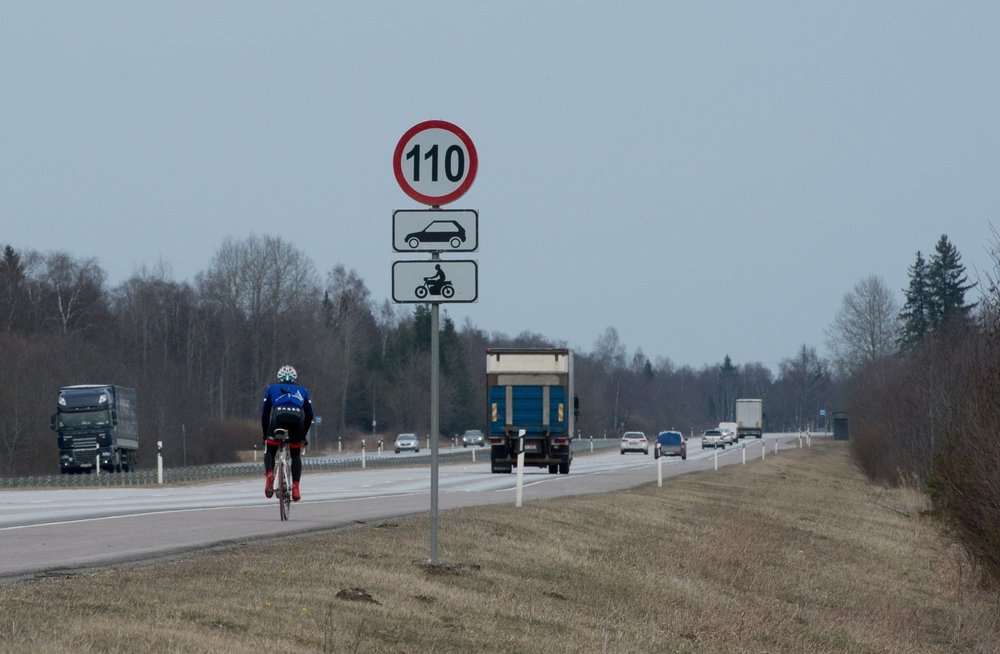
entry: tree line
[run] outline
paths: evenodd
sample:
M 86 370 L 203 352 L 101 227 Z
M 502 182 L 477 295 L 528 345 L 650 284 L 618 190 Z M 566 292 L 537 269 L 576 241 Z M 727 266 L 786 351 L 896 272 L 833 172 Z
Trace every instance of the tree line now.
M 1000 240 L 995 230 L 989 250 L 994 268 L 980 283 L 980 302 L 967 302 L 966 294 L 977 286 L 969 280 L 957 249 L 943 234 L 928 261 L 919 250 L 911 267 L 903 307 L 898 309 L 881 280 L 872 276 L 861 281 L 847 295 L 829 333 L 838 369 L 844 372 L 843 385 L 850 423 L 851 445 L 855 459 L 870 478 L 883 483 L 913 485 L 929 496 L 933 514 L 979 566 L 987 583 L 1000 584 L 1000 351 Z
M 174 280 L 166 263 L 144 268 L 113 287 L 96 258 L 3 247 L 0 263 L 0 359 L 6 378 L 0 388 L 0 476 L 57 472 L 56 436 L 48 429 L 59 386 L 87 383 L 111 383 L 137 388 L 141 436 L 139 466 L 154 465 L 153 441 L 163 441 L 166 466 L 227 461 L 259 441 L 259 398 L 281 364 L 292 362 L 311 391 L 322 422 L 311 435 L 313 444 L 327 450 L 339 438 L 347 447 L 363 436 L 392 438 L 405 430 L 427 435 L 430 423 L 430 312 L 427 305 L 400 306 L 375 299 L 358 273 L 338 265 L 322 274 L 299 249 L 278 236 L 252 236 L 224 241 L 205 268 L 190 281 Z M 736 364 L 727 356 L 698 368 L 674 365 L 668 358 L 649 359 L 639 347 L 630 352 L 612 326 L 597 335 L 592 351 L 575 351 L 577 394 L 581 403 L 580 436 L 616 436 L 628 428 L 654 433 L 662 429 L 699 430 L 733 418 L 736 397 L 763 397 L 770 427 L 792 430 L 814 425 L 819 411 L 835 402 L 837 393 L 828 362 L 805 343 L 774 371 L 758 362 Z M 566 343 L 526 330 L 515 336 L 485 331 L 468 320 L 458 327 L 445 311 L 440 327 L 441 363 L 440 403 L 442 438 L 473 428 L 485 428 L 485 351 L 487 347 L 556 347 Z

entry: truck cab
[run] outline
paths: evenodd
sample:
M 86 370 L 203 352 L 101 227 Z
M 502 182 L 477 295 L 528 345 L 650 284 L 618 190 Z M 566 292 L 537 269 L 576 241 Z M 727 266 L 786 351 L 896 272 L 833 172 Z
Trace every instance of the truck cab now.
M 136 395 L 133 389 L 110 385 L 80 385 L 63 387 L 59 391 L 56 411 L 51 418 L 51 429 L 56 432 L 60 459 L 60 472 L 65 473 L 93 471 L 97 466 L 109 471 L 126 471 L 134 469 L 136 452 L 138 448 L 138 428 Z

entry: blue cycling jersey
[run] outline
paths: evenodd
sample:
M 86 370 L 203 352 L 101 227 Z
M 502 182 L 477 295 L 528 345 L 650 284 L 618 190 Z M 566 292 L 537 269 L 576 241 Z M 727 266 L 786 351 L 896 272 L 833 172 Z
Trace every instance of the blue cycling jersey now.
M 313 418 L 312 404 L 308 390 L 303 386 L 292 383 L 278 383 L 271 385 L 266 389 L 262 403 L 261 416 L 262 428 L 266 438 L 271 409 L 284 407 L 302 409 L 304 416 L 303 433 L 308 432 Z

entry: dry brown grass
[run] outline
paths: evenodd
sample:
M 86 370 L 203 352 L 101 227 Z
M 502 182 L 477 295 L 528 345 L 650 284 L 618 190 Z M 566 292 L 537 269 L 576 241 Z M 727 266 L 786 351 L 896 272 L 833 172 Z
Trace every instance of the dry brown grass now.
M 247 545 L 154 566 L 105 570 L 68 578 L 49 578 L 0 586 L 0 647 L 3 651 L 88 652 L 759 652 L 1000 652 L 996 604 L 978 588 L 959 551 L 940 538 L 911 491 L 873 487 L 851 464 L 846 445 L 825 444 L 714 472 L 692 474 L 626 492 L 529 503 L 522 507 L 483 507 L 441 513 L 439 567 L 427 566 L 427 519 L 413 518 L 276 543 Z M 286 578 L 285 589 L 273 589 L 274 580 Z

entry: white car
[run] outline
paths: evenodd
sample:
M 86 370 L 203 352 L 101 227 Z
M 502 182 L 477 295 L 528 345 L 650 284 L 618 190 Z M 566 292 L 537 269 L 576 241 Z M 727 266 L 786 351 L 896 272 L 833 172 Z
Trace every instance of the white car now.
M 710 429 L 703 432 L 702 437 L 702 449 L 709 447 L 716 448 L 720 447 L 725 449 L 727 443 L 725 435 L 718 429 Z
M 621 442 L 620 452 L 623 456 L 627 451 L 639 451 L 646 455 L 649 455 L 649 443 L 644 433 L 636 431 L 624 432 Z
M 419 446 L 416 434 L 409 433 L 398 434 L 394 444 L 394 451 L 397 454 L 404 450 L 410 450 L 416 453 L 419 453 Z

